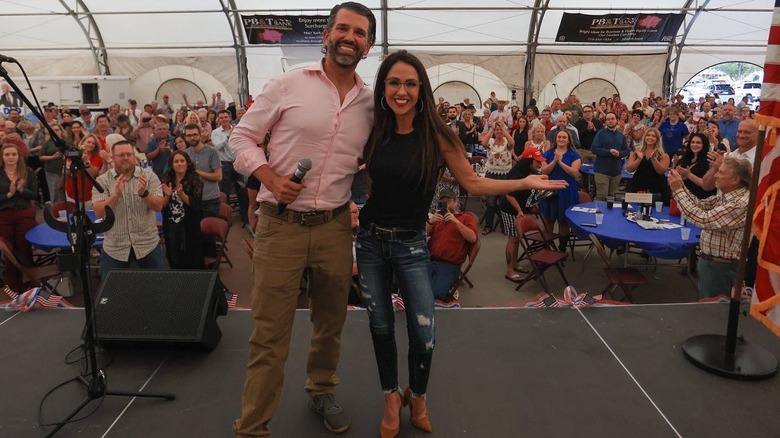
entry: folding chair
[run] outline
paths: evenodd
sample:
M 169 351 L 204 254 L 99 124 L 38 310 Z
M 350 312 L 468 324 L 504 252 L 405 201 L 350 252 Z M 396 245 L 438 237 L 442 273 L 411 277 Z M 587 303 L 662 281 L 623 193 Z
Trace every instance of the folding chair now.
M 57 264 L 51 264 L 40 266 L 25 267 L 17 260 L 7 241 L 0 237 L 0 254 L 22 274 L 22 284 L 27 285 L 31 284 L 37 287 L 41 287 L 51 293 L 57 292 L 55 287 L 51 286 L 47 280 L 63 278 L 64 274 L 60 270 Z
M 217 250 L 217 257 L 212 257 L 206 256 L 204 259 L 205 266 L 210 269 L 218 269 L 220 263 L 228 263 L 232 269 L 232 263 L 225 253 L 225 244 L 227 236 L 228 225 L 222 218 L 206 217 L 201 220 L 201 233 L 205 236 L 212 236 L 216 242 Z
M 472 267 L 481 247 L 481 242 L 478 236 L 476 241 L 469 245 L 469 248 L 467 256 L 467 260 L 465 264 L 461 266 L 461 272 L 457 280 L 453 284 L 448 294 L 449 296 L 454 297 L 454 293 L 459 287 L 465 283 L 471 288 L 473 288 L 473 284 L 467 276 L 468 273 Z
M 519 262 L 527 258 L 529 254 L 543 248 L 547 248 L 555 250 L 555 240 L 560 236 L 556 233 L 551 233 L 541 229 L 538 222 L 532 217 L 526 214 L 521 220 L 525 222 L 524 225 L 527 231 L 527 245 L 522 246 L 523 252 L 519 254 L 517 262 Z M 522 236 L 520 236 L 520 226 L 517 218 L 514 223 L 522 242 Z
M 627 299 L 633 303 L 634 301 L 631 295 L 631 291 L 637 287 L 648 283 L 646 278 L 639 269 L 627 267 L 613 268 L 610 262 L 610 258 L 603 243 L 592 233 L 589 236 L 593 245 L 604 262 L 606 266 L 604 270 L 610 283 L 602 290 L 602 293 L 607 292 L 614 298 L 614 292 L 619 286 Z
M 583 260 L 583 270 L 584 268 L 584 261 L 586 260 L 593 248 L 592 242 L 588 239 L 581 239 L 577 237 L 577 236 L 572 229 L 569 234 L 569 247 L 572 259 L 574 261 L 576 261 L 574 251 L 576 247 L 583 247 L 587 246 L 588 250 Z M 592 200 L 589 194 L 583 191 L 578 191 L 579 201 L 580 204 L 592 202 Z
M 519 281 L 515 290 L 518 291 L 527 282 L 531 280 L 537 280 L 549 295 L 549 289 L 544 275 L 544 271 L 554 266 L 561 276 L 566 286 L 570 285 L 562 269 L 562 262 L 566 260 L 568 254 L 564 251 L 557 251 L 545 245 L 535 250 L 531 249 L 534 242 L 527 237 L 530 235 L 538 235 L 541 231 L 537 222 L 532 218 L 526 216 L 515 219 L 515 223 L 520 237 L 520 242 L 524 249 L 525 257 L 530 263 L 532 271 Z

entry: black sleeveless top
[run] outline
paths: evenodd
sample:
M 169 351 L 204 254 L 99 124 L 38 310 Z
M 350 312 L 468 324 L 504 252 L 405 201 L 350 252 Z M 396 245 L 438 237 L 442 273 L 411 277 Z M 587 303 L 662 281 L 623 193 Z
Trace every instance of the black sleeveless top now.
M 362 228 L 368 229 L 372 223 L 381 227 L 392 227 L 416 230 L 422 230 L 428 218 L 428 212 L 434 192 L 424 192 L 421 179 L 422 170 L 420 156 L 422 148 L 421 141 L 416 132 L 406 134 L 394 133 L 386 144 L 378 146 L 374 152 L 368 172 L 372 182 L 369 199 L 360 212 L 360 223 Z
M 643 157 L 633 176 L 630 185 L 632 191 L 644 191 L 656 194 L 660 194 L 660 200 L 667 206 L 671 198 L 671 191 L 666 176 L 657 173 L 650 159 Z

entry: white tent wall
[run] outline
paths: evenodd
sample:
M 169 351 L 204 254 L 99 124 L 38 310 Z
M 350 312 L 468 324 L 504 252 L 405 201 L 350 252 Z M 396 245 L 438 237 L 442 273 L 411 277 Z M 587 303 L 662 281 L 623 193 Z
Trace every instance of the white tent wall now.
M 605 56 L 566 54 L 553 54 L 537 53 L 533 87 L 540 109 L 550 104 L 557 94 L 563 99 L 579 84 L 589 79 L 599 78 L 614 84 L 623 102 L 630 106 L 634 101 L 648 95 L 650 91 L 661 93 L 666 54 L 652 54 Z M 595 96 L 583 96 L 589 101 L 593 101 Z

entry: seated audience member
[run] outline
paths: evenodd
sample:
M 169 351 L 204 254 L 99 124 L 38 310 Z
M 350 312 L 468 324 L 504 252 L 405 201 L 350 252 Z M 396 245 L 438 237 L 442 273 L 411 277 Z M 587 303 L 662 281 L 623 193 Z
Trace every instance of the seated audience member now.
M 0 149 L 2 160 L 3 170 L 0 174 L 0 237 L 6 240 L 11 250 L 20 263 L 25 266 L 32 266 L 32 247 L 25 237 L 26 232 L 36 225 L 35 210 L 32 203 L 37 197 L 37 180 L 32 169 L 28 168 L 23 160 L 19 150 L 14 144 L 6 143 Z M 4 263 L 5 282 L 12 290 L 19 291 L 23 280 L 20 272 L 11 263 Z
M 514 282 L 520 281 L 521 277 L 516 271 L 516 263 L 518 258 L 519 244 L 519 235 L 514 223 L 515 219 L 531 212 L 536 202 L 536 192 L 532 190 L 524 190 L 510 193 L 500 198 L 499 204 L 504 230 L 508 230 L 508 236 L 505 253 L 507 265 L 505 278 Z M 538 174 L 542 164 L 547 162 L 538 149 L 530 148 L 524 151 L 515 165 L 508 173 L 507 179 L 522 179 L 532 174 Z
M 185 152 L 176 150 L 170 156 L 167 170 L 160 181 L 163 194 L 163 230 L 167 251 L 167 258 L 171 269 L 200 269 L 204 267 L 203 241 L 200 226 L 202 215 L 200 206 L 203 188 L 203 184 L 195 169 L 194 164 Z
M 470 244 L 477 241 L 477 221 L 471 213 L 459 211 L 457 195 L 449 190 L 443 190 L 439 198 L 443 203 L 441 210 L 436 212 L 429 220 L 426 225 L 426 232 L 430 237 L 428 244 L 431 261 L 431 285 L 435 299 L 446 300 L 450 289 L 460 274 L 460 267 L 465 262 Z
M 667 206 L 671 198 L 671 194 L 665 174 L 670 164 L 670 157 L 665 153 L 660 133 L 656 128 L 648 127 L 637 149 L 632 149 L 629 155 L 626 170 L 635 174 L 629 184 L 630 192 L 646 192 L 660 195 L 659 199 Z

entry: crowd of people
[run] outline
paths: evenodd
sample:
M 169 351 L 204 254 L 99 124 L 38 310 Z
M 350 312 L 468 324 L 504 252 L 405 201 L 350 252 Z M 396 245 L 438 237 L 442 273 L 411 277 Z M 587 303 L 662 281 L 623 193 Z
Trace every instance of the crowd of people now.
M 100 218 L 110 206 L 117 216 L 114 228 L 106 233 L 101 260 L 102 272 L 135 263 L 148 268 L 175 268 L 200 268 L 215 246 L 200 234 L 200 219 L 218 214 L 221 194 L 237 194 L 242 218 L 256 234 L 252 274 L 252 330 L 240 418 L 233 425 L 237 437 L 271 436 L 269 424 L 279 404 L 292 327 L 302 279 L 305 275 L 313 328 L 305 384 L 312 410 L 321 415 L 328 430 L 339 433 L 349 429 L 350 419 L 335 397 L 342 330 L 353 279 L 366 310 L 385 408 L 379 428 L 382 437 L 397 437 L 403 406 L 409 404 L 412 425 L 429 433 L 433 428 L 426 406 L 435 340 L 434 299 L 447 297 L 471 244 L 479 240 L 477 218 L 460 210 L 458 189 L 487 198 L 482 235 L 491 234 L 499 223 L 507 235 L 507 280 L 520 281 L 516 264 L 519 240 L 514 219 L 537 211 L 550 231 L 557 226 L 561 250 L 567 248 L 569 231 L 563 211 L 579 202 L 580 168 L 593 162 L 597 201 L 615 196 L 623 171 L 635 172 L 629 190 L 651 192 L 667 205 L 674 200 L 690 221 L 702 229 L 699 265 L 708 294 L 724 293 L 734 281 L 750 176 L 758 131 L 749 109 L 708 96 L 696 104 L 650 95 L 628 107 L 617 94 L 583 106 L 574 94 L 539 108 L 533 99 L 525 108 L 510 106 L 493 92 L 478 108 L 467 99 L 452 105 L 442 98 L 436 101 L 423 63 L 407 51 L 394 52 L 383 59 L 372 90 L 354 70 L 374 43 L 377 22 L 370 8 L 348 1 L 332 8 L 323 36 L 325 56 L 321 62 L 271 79 L 249 109 L 237 108 L 214 92 L 210 104 L 182 95 L 183 106 L 176 111 L 166 93 L 160 102 L 111 106 L 106 114 L 94 114 L 84 106 L 75 114 L 68 108 L 47 107 L 44 114 L 54 133 L 81 149 L 84 167 L 107 189 L 101 194 L 82 177 L 65 182 L 72 164 L 46 131 L 10 113 L 0 138 L 4 172 L 0 172 L 0 237 L 8 240 L 23 263 L 32 263 L 24 232 L 36 223 L 32 201 L 85 200 Z M 407 317 L 409 385 L 402 389 L 399 381 L 393 298 L 396 293 L 403 297 Z M 314 164 L 302 180 L 291 177 L 300 159 L 307 158 Z M 476 173 L 468 158 L 484 152 L 484 178 Z M 155 213 L 162 212 L 166 253 L 161 249 Z M 13 273 L 6 268 L 6 281 L 13 281 Z
M 219 93 L 214 93 L 210 106 L 200 99 L 191 105 L 183 94 L 181 108 L 176 112 L 168 95 L 163 93 L 161 102 L 154 101 L 139 107 L 135 99 L 129 99 L 126 106 L 111 105 L 105 113 L 93 111 L 83 105 L 75 110 L 50 104 L 43 109 L 43 116 L 51 131 L 42 122 L 34 123 L 22 116 L 21 108 L 10 107 L 0 132 L 0 145 L 9 157 L 5 162 L 6 171 L 0 178 L 0 186 L 4 191 L 0 198 L 0 234 L 23 266 L 33 265 L 31 246 L 24 237 L 26 232 L 37 224 L 35 205 L 81 201 L 101 218 L 108 204 L 117 216 L 117 224 L 105 237 L 101 259 L 102 272 L 136 263 L 144 267 L 204 269 L 204 256 L 216 256 L 215 243 L 201 233 L 200 220 L 205 217 L 218 217 L 221 200 L 235 195 L 243 223 L 249 224 L 249 207 L 245 178 L 233 170 L 233 156 L 227 141 L 245 111 L 233 104 L 227 105 Z M 16 291 L 22 286 L 19 271 L 6 262 L 1 281 L 3 287 Z M 73 166 L 73 160 L 79 160 L 82 168 L 107 189 L 104 194 L 94 190 L 91 180 Z M 165 250 L 159 244 L 157 213 L 161 213 Z M 66 157 L 68 147 L 74 147 L 80 154 L 72 154 Z

